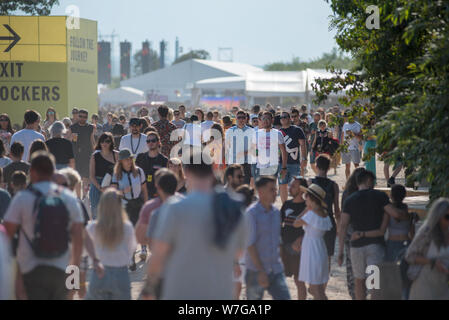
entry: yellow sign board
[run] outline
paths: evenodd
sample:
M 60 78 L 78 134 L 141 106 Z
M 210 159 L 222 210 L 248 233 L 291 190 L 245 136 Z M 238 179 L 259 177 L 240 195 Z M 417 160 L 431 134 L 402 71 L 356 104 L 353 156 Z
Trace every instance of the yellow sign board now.
M 79 29 L 68 29 L 66 25 L 66 17 L 60 16 L 0 16 L 0 113 L 8 113 L 14 123 L 22 124 L 25 109 L 34 109 L 40 112 L 43 118 L 48 107 L 54 107 L 58 114 L 59 118 L 69 116 L 73 107 L 84 108 L 91 112 L 98 112 L 97 97 L 97 22 L 80 18 Z

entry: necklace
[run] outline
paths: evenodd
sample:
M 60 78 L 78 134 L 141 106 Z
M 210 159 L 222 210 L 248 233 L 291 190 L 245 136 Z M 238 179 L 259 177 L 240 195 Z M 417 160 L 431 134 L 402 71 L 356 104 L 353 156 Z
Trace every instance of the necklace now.
M 130 137 L 131 139 L 131 148 L 132 154 L 136 154 L 137 151 L 140 145 L 141 137 L 139 133 L 139 139 L 136 149 L 134 150 L 133 144 L 133 140 L 132 133 Z

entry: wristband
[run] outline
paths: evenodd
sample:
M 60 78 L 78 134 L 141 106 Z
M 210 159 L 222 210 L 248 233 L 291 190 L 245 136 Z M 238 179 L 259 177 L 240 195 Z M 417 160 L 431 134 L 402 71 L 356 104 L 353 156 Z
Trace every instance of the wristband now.
M 282 170 L 287 170 L 286 166 L 285 168 L 282 168 Z

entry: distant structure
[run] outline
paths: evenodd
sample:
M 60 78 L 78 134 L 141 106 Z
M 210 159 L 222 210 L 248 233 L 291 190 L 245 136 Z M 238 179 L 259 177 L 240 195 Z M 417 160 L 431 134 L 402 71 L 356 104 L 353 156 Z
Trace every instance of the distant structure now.
M 225 48 L 219 47 L 218 50 L 218 61 L 229 62 L 233 62 L 233 48 Z
M 180 50 L 179 45 L 179 39 L 180 38 L 176 37 L 175 48 L 175 62 L 179 57 L 179 52 L 180 54 L 179 48 Z
M 99 41 L 98 44 L 98 83 L 103 84 L 111 84 L 111 42 Z
M 120 43 L 120 79 L 123 80 L 129 79 L 131 75 L 131 43 L 126 41 Z
M 151 71 L 150 68 L 150 43 L 147 39 L 146 41 L 142 43 L 141 60 L 142 74 L 145 74 Z
M 166 46 L 167 44 L 163 39 L 160 43 L 160 67 L 161 69 L 165 68 L 165 58 Z

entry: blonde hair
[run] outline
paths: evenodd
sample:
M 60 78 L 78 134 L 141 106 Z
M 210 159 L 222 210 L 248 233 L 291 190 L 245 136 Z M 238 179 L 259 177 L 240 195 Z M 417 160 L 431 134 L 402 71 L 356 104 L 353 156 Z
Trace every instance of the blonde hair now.
M 169 108 L 168 115 L 168 120 L 171 121 L 174 119 L 174 112 L 172 108 Z
M 167 168 L 171 162 L 172 166 L 173 165 L 178 167 L 179 168 L 177 172 L 175 172 L 176 176 L 177 176 L 178 180 L 185 180 L 184 169 L 183 171 L 182 161 L 178 158 L 170 158 L 167 164 Z
M 122 165 L 123 160 L 118 160 L 114 168 L 114 173 L 119 181 L 120 179 L 121 181 L 123 174 L 123 163 Z M 136 166 L 134 161 L 132 161 L 131 167 L 131 171 L 134 178 L 139 174 L 139 172 Z
M 102 195 L 98 207 L 98 212 L 95 230 L 95 237 L 103 247 L 113 249 L 124 239 L 124 223 L 129 220 L 122 206 L 120 193 L 113 188 L 108 188 Z

